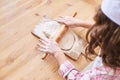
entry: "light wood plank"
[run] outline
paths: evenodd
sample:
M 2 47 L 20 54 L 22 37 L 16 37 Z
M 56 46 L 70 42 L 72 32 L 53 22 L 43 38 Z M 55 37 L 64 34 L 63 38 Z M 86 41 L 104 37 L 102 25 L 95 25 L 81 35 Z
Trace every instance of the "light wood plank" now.
M 86 20 L 93 21 L 92 18 L 95 13 L 95 7 L 99 5 L 101 0 L 53 0 L 0 0 L 0 45 L 1 43 L 0 50 L 0 80 L 62 80 L 61 76 L 59 76 L 58 71 L 59 66 L 58 65 L 56 61 L 52 56 L 48 56 L 44 61 L 41 59 L 42 53 L 38 52 L 35 48 L 38 41 L 38 39 L 34 37 L 31 33 L 31 32 L 35 26 L 35 24 L 36 26 L 44 15 L 45 15 L 51 18 L 56 18 L 60 16 L 73 15 L 73 14 L 76 10 L 78 13 L 79 14 L 75 17 L 80 18 Z M 77 69 L 81 70 L 90 63 L 86 61 L 84 56 L 82 54 L 79 59 L 76 61 L 74 61 L 70 59 L 67 57 L 76 67 Z M 86 31 L 87 30 L 81 29 L 75 29 L 74 31 L 79 34 L 80 31 L 82 34 L 83 38 L 85 35 L 83 35 Z

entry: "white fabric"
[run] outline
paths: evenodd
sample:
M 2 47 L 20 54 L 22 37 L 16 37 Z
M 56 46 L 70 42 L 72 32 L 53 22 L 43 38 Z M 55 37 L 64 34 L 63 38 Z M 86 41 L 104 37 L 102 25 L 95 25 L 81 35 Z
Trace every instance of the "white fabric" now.
M 101 7 L 102 10 L 105 15 L 114 22 L 119 25 L 120 25 L 120 0 L 103 0 Z

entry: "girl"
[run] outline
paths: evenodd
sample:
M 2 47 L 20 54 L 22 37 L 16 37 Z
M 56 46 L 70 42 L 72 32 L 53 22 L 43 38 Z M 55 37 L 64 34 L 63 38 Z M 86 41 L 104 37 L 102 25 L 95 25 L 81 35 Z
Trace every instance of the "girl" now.
M 65 57 L 64 53 L 63 52 L 59 47 L 57 43 L 53 40 L 45 38 L 41 38 L 39 44 L 38 43 L 39 47 L 38 50 L 43 52 L 48 53 L 55 57 L 58 62 L 60 66 L 59 72 L 63 77 L 64 79 L 69 80 L 120 80 L 120 0 L 104 0 L 100 8 L 94 18 L 95 22 L 93 25 L 84 21 L 76 19 L 72 17 L 61 17 L 56 20 L 57 21 L 60 23 L 62 23 L 70 27 L 81 26 L 85 27 L 86 28 L 90 28 L 87 33 L 86 38 L 89 44 L 86 49 L 86 56 L 88 57 L 91 55 L 96 55 L 95 50 L 96 47 L 100 47 L 100 52 L 98 56 L 94 61 L 95 65 L 89 70 L 84 72 L 80 72 L 77 70 L 75 68 Z

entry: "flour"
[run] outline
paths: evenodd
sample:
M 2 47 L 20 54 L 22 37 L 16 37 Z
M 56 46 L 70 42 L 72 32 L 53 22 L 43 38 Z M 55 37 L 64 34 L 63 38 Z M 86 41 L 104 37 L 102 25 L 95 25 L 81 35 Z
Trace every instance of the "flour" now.
M 59 44 L 60 48 L 64 51 L 64 53 L 73 59 L 76 60 L 78 59 L 81 53 L 82 51 L 83 53 L 86 44 L 85 44 L 84 40 L 83 40 L 79 38 L 78 37 L 73 31 L 69 30 L 64 34 L 64 35 L 61 40 L 60 40 L 58 44 Z M 34 34 L 40 38 L 41 37 L 53 38 L 61 28 L 61 24 L 60 24 L 57 22 L 51 19 L 45 17 L 45 19 L 44 17 L 38 25 L 36 25 L 36 26 L 32 32 Z

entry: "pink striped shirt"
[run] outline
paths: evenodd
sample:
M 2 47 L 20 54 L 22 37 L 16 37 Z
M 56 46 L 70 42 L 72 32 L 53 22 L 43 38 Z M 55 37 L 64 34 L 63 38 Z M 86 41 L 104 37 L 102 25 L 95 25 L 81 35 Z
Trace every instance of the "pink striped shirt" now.
M 114 72 L 114 70 L 106 66 L 105 66 L 102 64 L 92 67 L 93 68 L 89 70 L 82 73 L 83 72 L 80 72 L 77 70 L 75 68 L 69 61 L 65 61 L 60 67 L 59 72 L 65 80 L 120 80 L 120 68 L 117 68 L 116 72 Z

